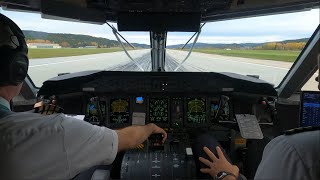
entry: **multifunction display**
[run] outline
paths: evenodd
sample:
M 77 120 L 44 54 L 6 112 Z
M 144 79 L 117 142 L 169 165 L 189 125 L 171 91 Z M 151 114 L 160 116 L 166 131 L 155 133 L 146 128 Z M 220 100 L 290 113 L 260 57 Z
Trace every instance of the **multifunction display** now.
M 110 100 L 110 123 L 129 123 L 130 121 L 130 107 L 129 109 L 130 102 L 129 98 L 116 98 Z

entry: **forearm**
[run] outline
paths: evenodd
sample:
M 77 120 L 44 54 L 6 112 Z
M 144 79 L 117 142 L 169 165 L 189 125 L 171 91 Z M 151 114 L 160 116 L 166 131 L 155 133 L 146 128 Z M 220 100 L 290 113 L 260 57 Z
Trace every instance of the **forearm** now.
M 152 124 L 147 124 L 149 125 L 141 126 L 132 126 L 122 129 L 116 131 L 118 135 L 118 151 L 120 151 L 134 148 L 138 145 L 142 143 L 152 134 L 154 129 L 154 125 Z

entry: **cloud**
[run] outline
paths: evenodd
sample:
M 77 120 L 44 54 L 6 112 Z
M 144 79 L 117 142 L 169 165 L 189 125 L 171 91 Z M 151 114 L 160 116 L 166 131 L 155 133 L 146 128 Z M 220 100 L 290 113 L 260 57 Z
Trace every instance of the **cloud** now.
M 301 12 L 266 16 L 240 19 L 224 21 L 207 23 L 203 30 L 198 42 L 209 43 L 246 43 L 253 42 L 253 43 L 269 41 L 279 41 L 288 39 L 292 39 L 310 37 L 311 35 L 319 24 L 319 9 L 312 9 L 314 10 Z M 0 8 L 0 12 L 8 16 L 19 25 L 22 29 L 57 33 L 63 33 L 82 34 L 111 39 L 116 40 L 110 28 L 106 25 L 98 25 L 74 22 L 51 20 L 41 18 L 41 14 L 20 12 L 4 11 Z M 149 44 L 149 32 L 120 32 L 129 42 Z M 169 32 L 167 45 L 178 44 L 183 44 L 191 37 L 193 33 L 173 33 Z

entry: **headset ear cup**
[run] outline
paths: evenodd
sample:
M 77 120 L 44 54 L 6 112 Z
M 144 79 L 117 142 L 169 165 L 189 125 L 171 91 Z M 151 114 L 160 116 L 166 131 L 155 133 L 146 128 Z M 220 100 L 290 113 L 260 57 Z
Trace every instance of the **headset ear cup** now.
M 28 67 L 29 63 L 28 58 L 26 54 L 21 52 L 17 52 L 16 50 L 7 49 L 5 52 L 1 53 L 1 57 L 2 63 L 0 63 L 0 85 L 17 85 L 24 81 L 24 80 L 27 75 Z M 16 52 L 11 52 L 14 51 Z
M 12 63 L 10 67 L 11 77 L 12 83 L 16 84 L 16 85 L 22 82 L 23 82 L 27 75 L 29 62 L 28 59 L 28 57 L 23 53 L 19 52 L 14 55 L 13 56 Z
M 27 75 L 28 68 L 29 62 L 27 55 L 25 53 L 10 49 L 3 49 L 1 50 L 0 51 L 0 57 L 1 55 L 0 62 L 0 85 L 17 85 L 24 81 L 24 80 Z
M 11 57 L 12 59 L 11 55 L 0 50 L 0 57 L 1 55 L 0 62 L 0 85 L 6 85 L 11 81 L 10 62 Z

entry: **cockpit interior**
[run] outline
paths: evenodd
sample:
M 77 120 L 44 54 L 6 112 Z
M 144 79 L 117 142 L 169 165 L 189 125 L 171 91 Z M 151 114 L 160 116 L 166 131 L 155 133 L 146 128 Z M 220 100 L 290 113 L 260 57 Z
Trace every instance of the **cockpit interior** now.
M 146 141 L 134 149 L 123 152 L 119 152 L 110 172 L 110 179 L 198 179 L 192 150 L 194 138 L 204 132 L 212 134 L 226 151 L 233 163 L 239 167 L 241 173 L 248 179 L 253 179 L 257 168 L 261 160 L 264 147 L 273 139 L 289 129 L 320 124 L 320 94 L 318 90 L 310 91 L 301 91 L 302 86 L 310 79 L 317 83 L 313 76 L 319 76 L 320 54 L 320 25 L 316 29 L 297 59 L 280 84 L 276 86 L 254 76 L 246 76 L 231 72 L 166 72 L 164 67 L 165 61 L 167 32 L 200 32 L 204 23 L 290 12 L 295 12 L 313 8 L 319 8 L 320 4 L 318 0 L 287 0 L 283 1 L 241 0 L 175 0 L 165 1 L 117 0 L 88 0 L 34 1 L 2 0 L 0 4 L 2 8 L 15 11 L 24 11 L 41 13 L 42 18 L 100 24 L 108 22 L 117 23 L 117 31 L 113 26 L 115 35 L 122 31 L 150 31 L 151 72 L 139 71 L 87 71 L 60 75 L 45 81 L 41 87 L 35 88 L 29 76 L 25 81 L 21 93 L 12 103 L 14 111 L 32 110 L 37 101 L 51 102 L 54 100 L 64 114 L 86 121 L 94 125 L 117 129 L 133 125 L 142 125 L 153 123 L 164 129 L 169 135 L 165 143 L 161 143 L 161 136 L 153 135 Z M 57 110 L 50 108 L 37 109 L 41 114 Z

